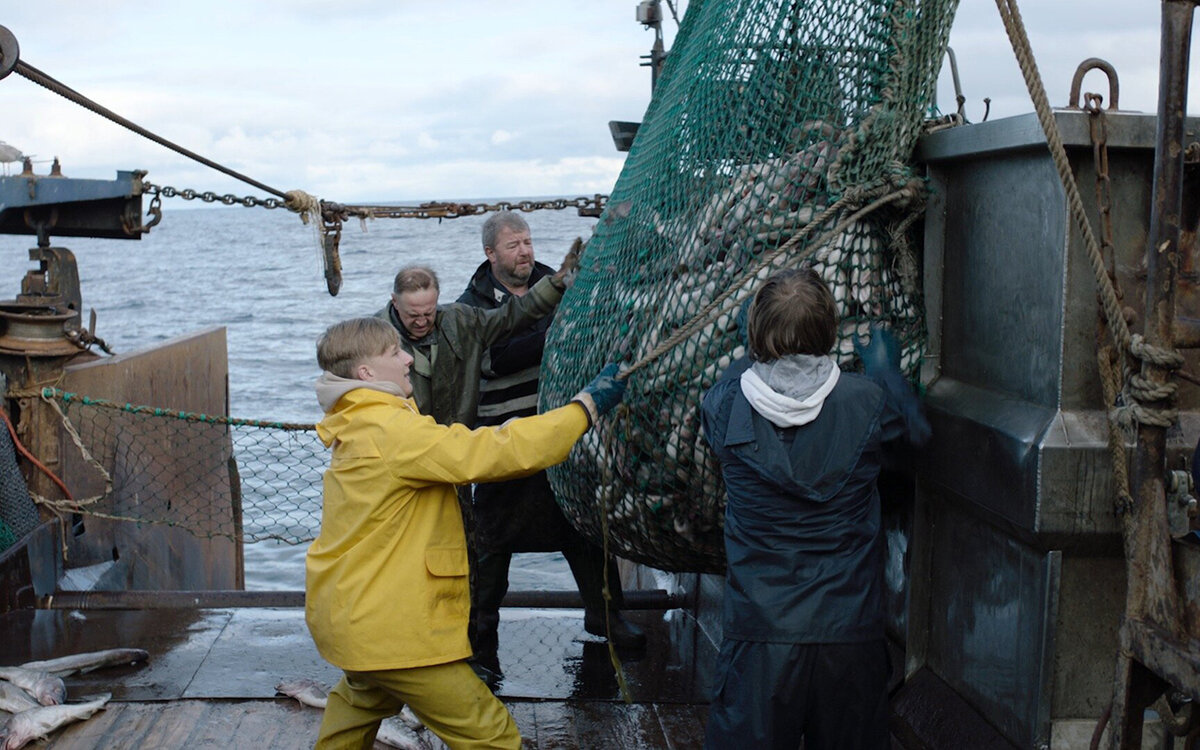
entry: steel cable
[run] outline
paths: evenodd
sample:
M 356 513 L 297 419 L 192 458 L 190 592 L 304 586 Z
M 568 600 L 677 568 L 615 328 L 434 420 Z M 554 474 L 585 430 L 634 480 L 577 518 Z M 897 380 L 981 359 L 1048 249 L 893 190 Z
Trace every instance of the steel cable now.
M 19 60 L 13 70 L 31 81 L 101 116 L 167 148 L 227 175 L 279 197 L 287 199 L 288 194 L 215 162 L 155 134 L 108 109 L 30 65 Z

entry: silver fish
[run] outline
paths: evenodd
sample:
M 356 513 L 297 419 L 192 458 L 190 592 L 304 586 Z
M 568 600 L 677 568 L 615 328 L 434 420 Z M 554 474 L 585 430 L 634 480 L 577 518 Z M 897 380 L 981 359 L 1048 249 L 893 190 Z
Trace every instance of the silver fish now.
M 81 653 L 45 660 L 28 662 L 20 666 L 24 669 L 42 671 L 61 677 L 65 677 L 78 673 L 82 674 L 100 668 L 144 661 L 148 660 L 149 654 L 145 650 L 133 648 L 119 648 L 93 652 Z
M 403 750 L 433 750 L 436 746 L 428 739 L 422 735 L 428 734 L 440 745 L 440 740 L 433 736 L 427 729 L 420 725 L 415 716 L 410 717 L 401 715 L 384 719 L 376 735 L 376 741 Z M 327 702 L 328 690 L 322 685 L 310 679 L 284 680 L 276 685 L 276 691 L 287 696 L 294 698 L 304 705 L 316 708 L 325 709 Z M 408 725 L 408 721 L 416 721 L 421 730 Z
M 30 709 L 40 706 L 27 692 L 10 682 L 0 680 L 0 710 L 15 714 Z
M 315 681 L 308 679 L 284 680 L 275 686 L 277 692 L 296 699 L 303 705 L 315 708 L 324 709 L 327 703 L 327 689 Z
M 62 679 L 43 671 L 26 669 L 19 667 L 0 667 L 0 680 L 6 680 L 16 685 L 30 694 L 43 706 L 50 706 L 63 703 L 66 697 L 66 690 Z
M 0 731 L 0 737 L 3 741 L 2 750 L 17 750 L 33 740 L 45 737 L 65 724 L 88 718 L 103 707 L 111 697 L 109 693 L 88 702 L 37 707 L 15 714 Z

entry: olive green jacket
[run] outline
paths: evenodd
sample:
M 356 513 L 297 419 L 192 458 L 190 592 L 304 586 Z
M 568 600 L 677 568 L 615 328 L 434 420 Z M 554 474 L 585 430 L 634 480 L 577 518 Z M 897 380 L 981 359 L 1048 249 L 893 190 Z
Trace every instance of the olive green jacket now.
M 410 373 L 414 399 L 421 413 L 431 415 L 438 423 L 447 425 L 457 422 L 473 428 L 478 407 L 481 363 L 484 353 L 495 343 L 506 339 L 553 311 L 564 294 L 548 276 L 537 283 L 522 297 L 513 296 L 501 307 L 487 310 L 459 303 L 438 306 L 432 335 L 436 344 L 436 353 L 432 363 L 432 377 L 418 374 L 415 363 Z M 406 352 L 413 354 L 413 344 L 408 337 L 390 301 L 376 316 L 390 321 L 401 334 L 401 343 Z

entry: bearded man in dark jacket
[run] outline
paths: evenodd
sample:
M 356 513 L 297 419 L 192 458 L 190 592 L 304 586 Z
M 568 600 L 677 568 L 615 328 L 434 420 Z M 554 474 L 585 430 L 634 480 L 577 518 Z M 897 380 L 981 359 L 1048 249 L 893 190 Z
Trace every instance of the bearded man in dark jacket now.
M 605 561 L 602 548 L 583 538 L 567 521 L 556 501 L 545 471 L 529 477 L 506 482 L 476 485 L 474 495 L 477 588 L 472 606 L 472 641 L 477 661 L 497 672 L 499 606 L 507 590 L 509 565 L 514 552 L 561 551 L 569 565 L 585 605 L 585 631 L 610 638 L 616 646 L 632 648 L 644 646 L 645 634 L 621 615 L 622 591 L 615 561 Z M 511 418 L 536 414 L 540 368 L 546 335 L 554 317 L 552 313 L 508 339 L 494 344 L 483 357 L 477 426 L 501 424 Z M 553 270 L 535 260 L 529 226 L 519 215 L 504 211 L 491 216 L 483 226 L 482 239 L 487 260 L 481 264 L 457 302 L 489 309 L 502 305 L 513 296 L 522 296 Z M 607 564 L 611 598 L 607 630 L 602 585 Z

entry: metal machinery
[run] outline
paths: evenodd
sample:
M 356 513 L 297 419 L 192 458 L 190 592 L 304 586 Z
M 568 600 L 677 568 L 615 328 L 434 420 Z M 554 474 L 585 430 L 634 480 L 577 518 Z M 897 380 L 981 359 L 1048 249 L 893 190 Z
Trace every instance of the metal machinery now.
M 1107 721 L 1120 747 L 1139 747 L 1144 709 L 1166 691 L 1184 705 L 1179 722 L 1192 715 L 1186 699 L 1200 700 L 1200 673 L 1187 669 L 1196 663 L 1200 606 L 1200 548 L 1186 472 L 1167 473 L 1187 469 L 1200 431 L 1200 387 L 1182 382 L 1176 400 L 1179 422 L 1161 433 L 1158 460 L 1139 463 L 1147 425 L 1139 425 L 1136 444 L 1128 438 L 1134 505 L 1117 508 L 1105 404 L 1097 363 L 1098 306 L 1095 277 L 1037 118 L 1033 114 L 940 131 L 923 138 L 918 156 L 928 167 L 932 194 L 925 225 L 925 282 L 930 330 L 927 407 L 936 438 L 919 467 L 912 528 L 899 531 L 907 543 L 907 620 L 894 623 L 905 638 L 908 680 L 896 704 L 917 730 L 933 714 L 903 693 L 923 684 L 952 690 L 1018 748 L 1087 747 L 1098 722 Z M 1180 317 L 1200 317 L 1200 260 L 1195 243 L 1200 191 L 1182 189 L 1183 213 L 1154 203 L 1161 167 L 1155 164 L 1160 120 L 1152 115 L 1107 111 L 1107 166 L 1099 169 L 1087 112 L 1072 108 L 1054 113 L 1077 183 L 1086 196 L 1104 168 L 1111 177 L 1111 227 L 1116 280 L 1130 328 L 1152 340 L 1165 293 L 1174 294 Z M 1159 214 L 1183 221 L 1175 280 L 1146 260 L 1147 247 L 1168 248 L 1157 239 Z M 1156 589 L 1177 594 L 1178 610 L 1170 622 L 1155 617 Z M 1168 321 L 1177 346 L 1190 346 L 1184 323 Z M 1200 356 L 1190 348 L 1180 374 L 1200 373 Z M 1200 137 L 1200 121 L 1179 121 L 1188 142 Z M 1085 201 L 1092 227 L 1104 223 L 1093 199 Z M 1147 547 L 1169 547 L 1166 569 Z M 1140 489 L 1149 475 L 1159 481 L 1157 497 Z M 1140 573 L 1128 589 L 1126 557 Z M 1117 662 L 1136 665 L 1124 674 Z
M 140 222 L 141 204 L 141 172 L 119 172 L 116 180 L 108 181 L 64 178 L 56 160 L 49 176 L 35 176 L 27 159 L 23 172 L 15 177 L 0 177 L 0 233 L 37 235 L 38 247 L 29 249 L 30 260 L 37 263 L 37 268 L 28 271 L 14 300 L 0 301 L 0 358 L 8 381 L 22 384 L 44 380 L 48 373 L 34 361 L 48 359 L 47 366 L 61 368 L 63 361 L 83 352 L 94 340 L 94 320 L 86 331 L 81 325 L 82 302 L 75 256 L 68 248 L 50 246 L 50 235 L 140 239 L 143 229 Z

